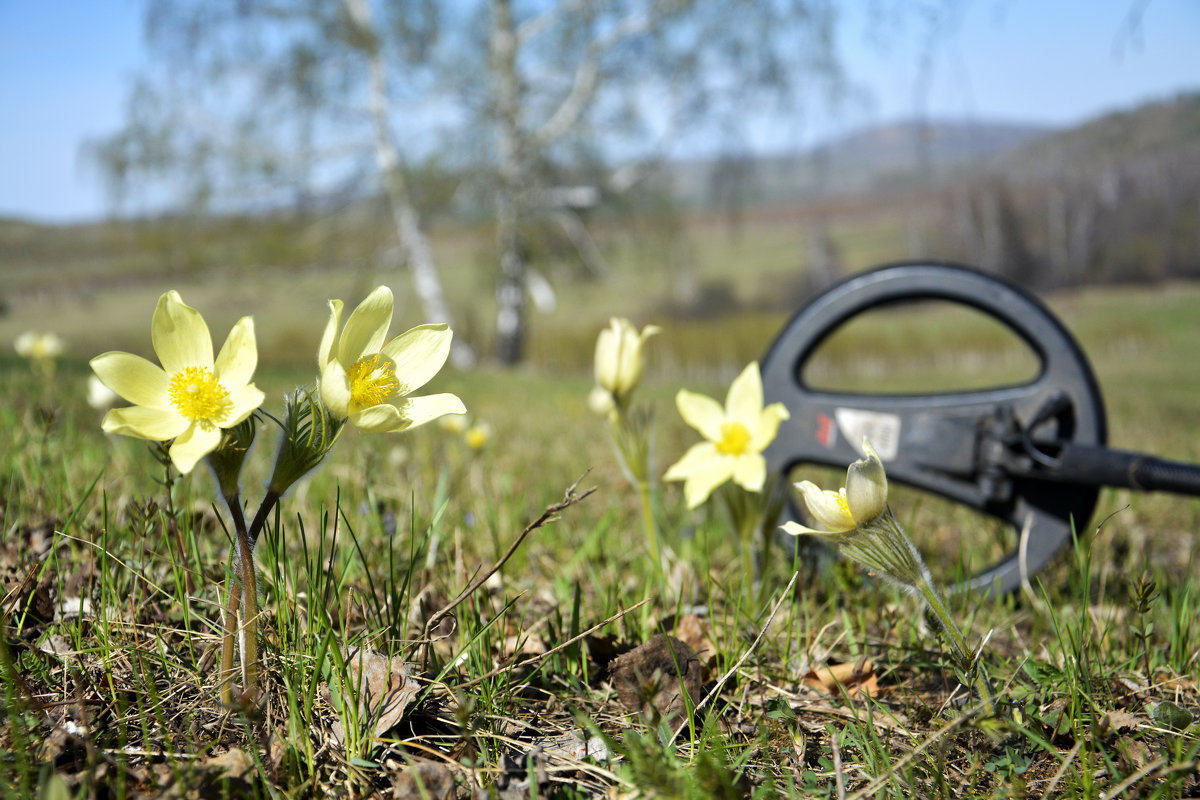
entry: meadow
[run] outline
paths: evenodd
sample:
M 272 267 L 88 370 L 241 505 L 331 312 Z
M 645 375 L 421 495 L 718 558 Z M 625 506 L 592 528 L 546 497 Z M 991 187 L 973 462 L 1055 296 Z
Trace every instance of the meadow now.
M 26 269 L 7 291 L 0 341 L 29 329 L 55 329 L 69 345 L 50 376 L 9 351 L 0 356 L 1 573 L 6 581 L 0 654 L 0 783 L 5 797 L 937 797 L 1191 797 L 1200 795 L 1200 584 L 1196 560 L 1200 499 L 1105 489 L 1094 519 L 1080 523 L 1076 545 L 1017 597 L 950 596 L 949 603 L 1001 700 L 990 710 L 963 689 L 919 600 L 843 560 L 817 571 L 779 546 L 759 582 L 746 572 L 730 522 L 714 505 L 688 511 L 678 484 L 656 481 L 653 509 L 667 564 L 661 570 L 647 554 L 638 497 L 624 478 L 604 422 L 587 408 L 594 338 L 611 313 L 660 326 L 637 399 L 652 410 L 656 477 L 699 437 L 676 414 L 673 398 L 681 387 L 722 399 L 731 378 L 763 353 L 788 316 L 801 245 L 791 225 L 764 219 L 737 237 L 708 227 L 692 232 L 689 281 L 719 288 L 729 306 L 712 313 L 670 313 L 673 272 L 636 268 L 672 253 L 613 243 L 613 275 L 603 283 L 561 280 L 557 308 L 534 319 L 526 367 L 443 370 L 426 390 L 455 392 L 490 433 L 482 443 L 433 423 L 397 436 L 346 430 L 328 460 L 284 497 L 258 546 L 262 695 L 256 702 L 221 705 L 215 688 L 231 530 L 212 478 L 202 467 L 182 478 L 165 468 L 147 442 L 104 435 L 84 393 L 90 356 L 115 348 L 149 355 L 149 318 L 157 296 L 172 287 L 206 316 L 218 345 L 236 317 L 255 315 L 266 410 L 278 416 L 283 393 L 315 378 L 315 353 L 330 296 L 354 304 L 378 282 L 393 285 L 399 302 L 393 334 L 421 320 L 403 274 L 366 264 L 339 270 L 202 271 L 65 288 Z M 1111 446 L 1200 462 L 1200 285 L 1178 283 L 1089 289 L 1045 297 L 1085 347 L 1106 395 Z M 945 309 L 909 316 L 874 315 L 830 343 L 813 369 L 827 385 L 876 391 L 991 385 L 1029 374 L 1029 356 L 986 322 Z M 889 502 L 940 580 L 949 581 L 996 552 L 996 527 L 977 515 L 897 486 Z M 487 292 L 463 293 L 479 276 L 461 239 L 438 240 L 463 330 L 486 340 Z M 888 259 L 898 237 L 887 224 L 840 231 L 849 271 Z M 273 429 L 268 421 L 249 457 L 243 487 L 252 511 L 270 471 Z M 814 470 L 818 484 L 836 486 L 840 471 Z M 657 647 L 659 633 L 678 637 L 689 649 Z

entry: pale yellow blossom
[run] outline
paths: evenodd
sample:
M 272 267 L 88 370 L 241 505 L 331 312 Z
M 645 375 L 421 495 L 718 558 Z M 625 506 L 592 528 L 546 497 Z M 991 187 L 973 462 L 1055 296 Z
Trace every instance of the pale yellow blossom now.
M 223 431 L 244 421 L 264 401 L 264 394 L 250 382 L 257 363 L 257 355 L 253 319 L 245 316 L 234 325 L 215 360 L 209 328 L 197 310 L 183 303 L 179 293 L 172 290 L 161 296 L 152 317 L 151 341 L 162 367 L 136 355 L 112 350 L 91 360 L 92 369 L 103 384 L 133 405 L 108 411 L 101 424 L 106 432 L 159 441 L 173 440 L 168 454 L 181 473 L 189 473 L 198 461 L 221 444 Z
M 64 349 L 63 340 L 54 332 L 39 332 L 29 331 L 19 335 L 14 343 L 14 348 L 19 355 L 37 361 L 51 360 L 61 355 Z
M 609 413 L 613 406 L 624 408 L 628 401 L 629 396 L 641 380 L 645 368 L 644 345 L 648 338 L 660 332 L 660 328 L 649 324 L 639 333 L 634 325 L 627 319 L 614 317 L 610 319 L 609 327 L 602 330 L 597 339 L 594 363 L 594 371 L 597 388 L 609 395 L 608 401 L 593 397 L 588 402 L 597 413 Z
M 730 479 L 750 492 L 761 492 L 765 481 L 766 465 L 762 452 L 775 438 L 781 421 L 790 417 L 782 403 L 774 403 L 764 408 L 762 382 L 757 362 L 751 362 L 731 384 L 724 407 L 711 398 L 684 390 L 677 393 L 676 402 L 681 417 L 704 436 L 706 441 L 696 444 L 665 473 L 666 480 L 685 480 L 685 498 L 689 508 L 695 508 L 705 501 L 715 488 Z
M 415 327 L 387 342 L 386 337 L 393 315 L 393 294 L 387 286 L 380 286 L 370 293 L 350 315 L 343 326 L 341 322 L 343 303 L 339 300 L 329 300 L 330 316 L 318 352 L 322 400 L 333 414 L 371 432 L 397 432 L 418 426 L 448 414 L 462 414 L 467 410 L 458 396 L 447 393 L 412 397 L 408 395 L 432 379 L 443 366 L 449 354 L 452 333 L 446 324 L 428 324 Z
M 794 522 L 786 522 L 782 528 L 791 535 L 810 534 L 840 537 L 853 532 L 879 517 L 887 508 L 887 480 L 882 462 L 868 440 L 864 437 L 862 445 L 865 458 L 853 462 L 847 470 L 846 485 L 836 491 L 822 490 L 810 481 L 803 481 L 796 484 L 812 517 L 823 528 L 810 528 Z

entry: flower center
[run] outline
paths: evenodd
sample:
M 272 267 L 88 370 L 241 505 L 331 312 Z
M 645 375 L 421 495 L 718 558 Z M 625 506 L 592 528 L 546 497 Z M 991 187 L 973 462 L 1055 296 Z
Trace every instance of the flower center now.
M 744 424 L 735 421 L 723 423 L 721 427 L 721 440 L 716 443 L 716 448 L 719 453 L 726 455 L 740 455 L 746 452 L 751 438 L 748 430 Z
M 377 353 L 359 359 L 347 371 L 351 389 L 351 401 L 361 407 L 371 407 L 386 402 L 399 387 L 399 382 L 395 374 L 395 364 Z
M 183 417 L 198 423 L 208 429 L 223 420 L 233 408 L 227 389 L 219 383 L 209 368 L 190 366 L 176 373 L 169 381 L 168 394 L 172 404 Z
M 839 505 L 846 514 L 849 519 L 857 525 L 857 522 L 849 509 L 848 500 L 845 487 L 841 488 L 836 496 L 836 500 Z

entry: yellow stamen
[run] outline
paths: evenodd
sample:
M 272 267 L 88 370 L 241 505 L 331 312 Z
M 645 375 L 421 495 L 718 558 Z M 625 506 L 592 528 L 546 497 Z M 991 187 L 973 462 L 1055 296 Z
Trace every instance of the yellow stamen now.
M 850 511 L 848 504 L 848 500 L 845 488 L 841 488 L 836 496 L 836 501 L 852 522 L 854 521 L 853 515 Z
M 223 420 L 233 408 L 228 391 L 218 381 L 209 368 L 191 366 L 179 371 L 170 379 L 168 393 L 171 403 L 182 416 L 209 428 Z
M 721 424 L 721 440 L 716 443 L 716 448 L 719 453 L 726 455 L 740 455 L 746 452 L 751 436 L 745 425 L 739 422 L 734 421 Z
M 377 353 L 359 359 L 347 371 L 351 389 L 351 401 L 361 407 L 371 407 L 386 402 L 400 386 L 395 374 L 395 364 Z

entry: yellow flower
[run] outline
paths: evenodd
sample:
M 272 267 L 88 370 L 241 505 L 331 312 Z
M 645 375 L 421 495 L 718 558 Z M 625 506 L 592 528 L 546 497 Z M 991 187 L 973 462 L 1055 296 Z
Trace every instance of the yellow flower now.
M 865 436 L 862 447 L 866 457 L 856 461 L 848 468 L 845 486 L 837 491 L 821 490 L 813 482 L 805 481 L 796 484 L 813 518 L 823 529 L 811 528 L 789 521 L 782 526 L 791 535 L 812 534 L 843 538 L 872 522 L 883 514 L 887 506 L 887 481 L 882 462 Z
M 479 422 L 469 428 L 464 434 L 464 440 L 471 449 L 476 451 L 480 450 L 485 446 L 491 435 L 491 427 L 487 423 Z
M 646 340 L 660 331 L 657 326 L 648 325 L 639 333 L 634 325 L 627 319 L 614 317 L 610 319 L 609 327 L 601 331 L 597 339 L 594 368 L 596 381 L 600 389 L 608 392 L 616 406 L 623 407 L 631 393 L 640 381 L 644 370 L 643 346 Z M 590 403 L 596 411 L 605 405 L 594 398 Z M 605 408 L 604 414 L 611 409 Z
M 23 357 L 38 361 L 51 360 L 62 354 L 64 347 L 63 342 L 59 336 L 52 332 L 37 332 L 29 331 L 19 335 L 13 344 L 17 353 Z
M 467 410 L 458 397 L 449 393 L 412 397 L 406 396 L 433 378 L 444 364 L 449 354 L 452 333 L 446 324 L 428 324 L 415 327 L 385 343 L 393 312 L 393 294 L 387 286 L 380 286 L 370 293 L 341 326 L 342 300 L 329 300 L 330 317 L 318 351 L 321 395 L 329 410 L 339 418 L 348 418 L 356 427 L 373 432 L 396 432 L 415 427 L 448 414 L 462 414 Z
M 752 492 L 761 492 L 766 476 L 766 463 L 761 453 L 776 436 L 781 421 L 790 416 L 781 402 L 764 408 L 762 382 L 757 362 L 752 362 L 731 384 L 724 409 L 712 398 L 682 390 L 677 394 L 676 403 L 681 416 L 704 436 L 706 441 L 696 444 L 677 462 L 669 468 L 665 476 L 666 480 L 685 480 L 685 496 L 689 509 L 699 506 L 717 486 L 732 478 L 735 483 Z
M 168 453 L 180 473 L 188 473 L 200 459 L 220 445 L 223 430 L 244 421 L 264 401 L 264 394 L 250 382 L 258 359 L 252 318 L 244 317 L 234 325 L 215 360 L 209 328 L 198 311 L 184 304 L 178 292 L 172 290 L 160 297 L 152 318 L 151 341 L 162 367 L 136 355 L 122 352 L 107 352 L 91 360 L 91 367 L 101 382 L 131 404 L 129 408 L 109 410 L 101 424 L 106 432 L 159 441 L 174 440 Z

